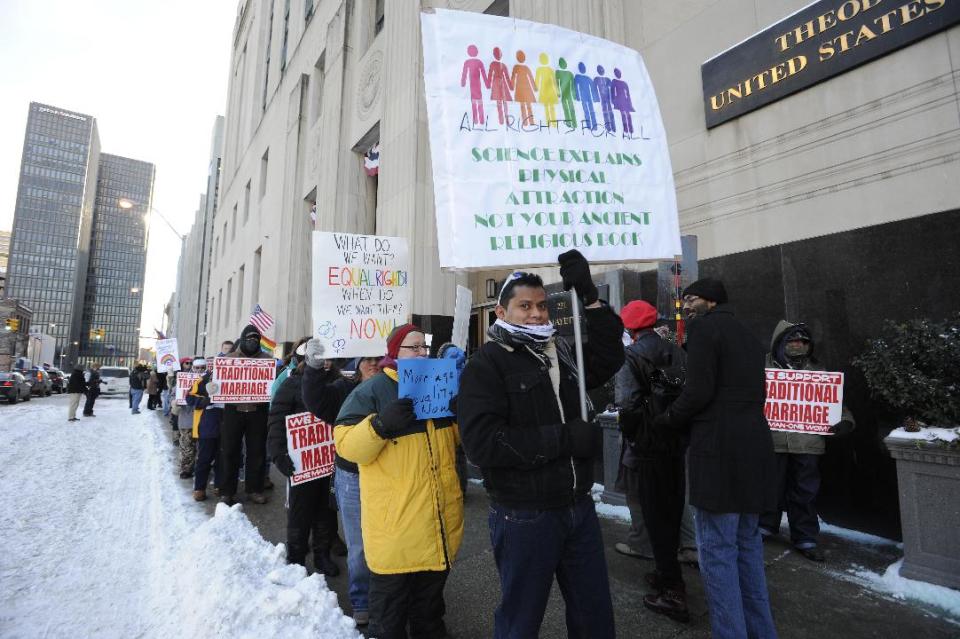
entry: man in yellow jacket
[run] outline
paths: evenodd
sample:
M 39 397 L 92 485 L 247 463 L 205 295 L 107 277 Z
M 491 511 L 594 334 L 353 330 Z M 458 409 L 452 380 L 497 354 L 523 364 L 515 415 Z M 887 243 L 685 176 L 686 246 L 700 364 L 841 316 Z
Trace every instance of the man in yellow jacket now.
M 463 537 L 463 496 L 455 466 L 459 432 L 451 419 L 416 420 L 411 399 L 398 399 L 397 360 L 428 356 L 424 332 L 411 323 L 396 327 L 387 339 L 387 355 L 381 363 L 382 372 L 358 386 L 345 401 L 336 420 L 334 435 L 338 455 L 358 464 L 360 481 L 361 525 L 365 555 L 371 573 L 369 594 L 370 614 L 369 636 L 385 639 L 406 638 L 408 623 L 412 639 L 431 639 L 445 637 L 443 587 Z

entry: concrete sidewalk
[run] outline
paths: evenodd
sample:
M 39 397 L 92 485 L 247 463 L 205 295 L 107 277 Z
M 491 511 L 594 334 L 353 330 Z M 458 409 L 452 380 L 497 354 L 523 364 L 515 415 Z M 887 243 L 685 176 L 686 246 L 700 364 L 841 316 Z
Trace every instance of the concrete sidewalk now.
M 845 576 L 855 569 L 881 573 L 901 556 L 895 545 L 859 543 L 825 533 L 821 545 L 829 560 L 824 564 L 815 564 L 790 551 L 788 543 L 775 539 L 766 543 L 767 577 L 777 629 L 781 638 L 874 638 L 897 637 L 946 639 L 960 637 L 960 619 L 948 619 L 941 611 L 871 591 Z M 484 639 L 493 635 L 493 612 L 499 599 L 499 585 L 489 541 L 487 525 L 488 502 L 481 485 L 470 482 L 465 500 L 466 533 L 446 588 L 446 624 L 455 639 Z M 614 551 L 614 544 L 627 536 L 627 524 L 617 519 L 601 518 L 618 637 L 674 637 L 693 638 L 710 636 L 708 615 L 698 571 L 684 567 L 692 619 L 685 625 L 645 610 L 641 598 L 646 592 L 642 574 L 653 569 L 653 562 L 622 556 Z M 277 488 L 267 492 L 271 501 L 262 507 L 246 501 L 242 491 L 239 496 L 247 515 L 269 542 L 282 544 L 285 540 L 284 479 L 274 468 L 271 477 Z M 558 589 L 554 587 L 542 627 L 541 638 L 565 638 L 564 605 Z M 342 609 L 349 615 L 345 558 L 335 558 L 343 573 L 326 581 L 338 595 Z M 212 514 L 217 500 L 211 499 L 197 506 Z M 181 480 L 185 491 L 192 489 L 192 480 Z

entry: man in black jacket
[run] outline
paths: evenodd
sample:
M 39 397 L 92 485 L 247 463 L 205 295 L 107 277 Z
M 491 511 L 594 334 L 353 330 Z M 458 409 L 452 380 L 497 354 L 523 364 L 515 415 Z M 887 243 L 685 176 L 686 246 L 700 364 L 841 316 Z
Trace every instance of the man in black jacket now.
M 554 336 L 541 277 L 516 271 L 507 279 L 495 310 L 498 320 L 489 330 L 490 341 L 484 344 L 463 370 L 457 404 L 461 435 L 468 459 L 480 467 L 492 506 L 488 525 L 501 584 L 501 599 L 495 614 L 495 637 L 537 637 L 555 575 L 566 603 L 568 637 L 614 638 L 613 614 L 600 528 L 590 494 L 597 429 L 581 419 L 576 362 L 567 345 Z M 566 290 L 574 287 L 583 300 L 589 347 L 584 349 L 586 388 L 599 387 L 615 374 L 624 362 L 621 320 L 606 304 L 600 302 L 586 259 L 576 250 L 560 255 L 560 272 Z
M 85 375 L 86 389 L 86 399 L 83 410 L 83 417 L 94 417 L 93 409 L 96 399 L 101 394 L 100 385 L 103 383 L 99 372 L 100 367 L 100 363 L 93 363 Z
M 666 412 L 654 418 L 655 425 L 689 430 L 690 502 L 696 509 L 696 528 L 701 571 L 710 612 L 714 638 L 753 637 L 764 639 L 776 637 L 765 581 L 762 543 L 758 524 L 759 514 L 775 506 L 775 462 L 771 435 L 764 415 L 765 391 L 765 348 L 734 315 L 722 282 L 708 278 L 696 281 L 683 292 L 683 308 L 689 320 L 687 379 L 682 392 Z
M 82 368 L 77 365 L 72 372 L 67 385 L 67 391 L 70 395 L 68 411 L 68 421 L 78 421 L 76 414 L 81 397 L 87 392 L 87 385 Z

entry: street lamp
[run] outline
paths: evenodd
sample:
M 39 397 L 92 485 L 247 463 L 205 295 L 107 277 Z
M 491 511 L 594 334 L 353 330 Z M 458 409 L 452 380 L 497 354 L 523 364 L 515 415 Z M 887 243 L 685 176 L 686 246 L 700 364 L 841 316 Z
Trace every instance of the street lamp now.
M 166 217 L 157 209 L 151 206 L 135 202 L 125 198 L 119 198 L 117 202 L 118 207 L 124 210 L 128 210 L 132 209 L 136 206 L 142 206 L 148 209 L 147 213 L 143 215 L 145 217 L 151 213 L 156 213 L 167 225 L 176 236 L 182 241 L 184 240 L 186 236 L 178 232 L 176 229 Z

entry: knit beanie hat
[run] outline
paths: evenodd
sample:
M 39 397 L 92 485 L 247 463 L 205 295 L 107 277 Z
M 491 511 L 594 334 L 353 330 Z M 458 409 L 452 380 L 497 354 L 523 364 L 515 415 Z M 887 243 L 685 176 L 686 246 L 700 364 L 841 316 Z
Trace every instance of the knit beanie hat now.
M 651 327 L 656 323 L 657 317 L 657 313 L 656 308 L 646 301 L 640 300 L 635 300 L 630 302 L 622 308 L 620 315 L 625 328 L 629 330 L 638 330 Z
M 704 278 L 696 281 L 689 285 L 683 292 L 683 296 L 692 295 L 721 304 L 728 302 L 727 294 L 723 283 L 719 280 L 712 278 Z
M 412 332 L 424 332 L 421 328 L 411 323 L 396 326 L 387 338 L 387 357 L 391 359 L 396 360 L 398 356 L 400 347 L 402 342 L 407 335 Z

